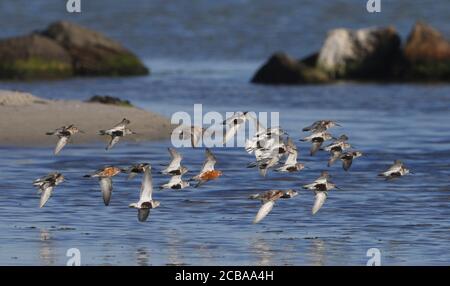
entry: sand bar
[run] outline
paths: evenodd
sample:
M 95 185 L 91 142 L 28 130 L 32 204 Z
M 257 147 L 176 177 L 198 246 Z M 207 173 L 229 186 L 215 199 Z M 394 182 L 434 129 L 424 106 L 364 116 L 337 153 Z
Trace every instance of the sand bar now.
M 158 114 L 134 107 L 126 107 L 84 102 L 73 100 L 49 100 L 37 97 L 28 93 L 0 90 L 0 146 L 34 146 L 39 145 L 43 146 L 56 144 L 56 137 L 44 135 L 46 132 L 65 125 L 74 124 L 86 133 L 74 135 L 72 144 L 80 144 L 94 142 L 107 142 L 108 138 L 97 135 L 98 130 L 110 128 L 124 118 L 131 120 L 129 128 L 139 134 L 126 137 L 124 140 L 138 141 L 168 139 L 172 128 L 168 119 Z

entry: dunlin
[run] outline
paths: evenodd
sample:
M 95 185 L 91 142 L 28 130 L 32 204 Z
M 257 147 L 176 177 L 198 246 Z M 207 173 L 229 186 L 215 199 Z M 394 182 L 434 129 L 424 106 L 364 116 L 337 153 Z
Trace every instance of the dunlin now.
M 114 145 L 118 143 L 121 137 L 123 137 L 127 135 L 136 134 L 136 133 L 132 131 L 128 128 L 127 127 L 130 123 L 129 119 L 124 118 L 123 120 L 112 128 L 107 130 L 101 130 L 99 131 L 99 135 L 108 135 L 112 138 L 111 139 L 106 149 L 107 150 L 111 149 Z
M 150 209 L 157 208 L 160 204 L 160 202 L 152 199 L 153 188 L 151 170 L 151 166 L 148 164 L 144 164 L 142 167 L 144 175 L 143 178 L 141 188 L 139 201 L 135 203 L 131 203 L 128 207 L 138 209 L 138 221 L 142 222 L 146 221 L 150 213 Z
M 176 149 L 172 148 L 168 148 L 168 150 L 170 154 L 172 160 L 166 168 L 160 172 L 161 174 L 172 175 L 178 175 L 186 173 L 189 170 L 185 167 L 180 165 L 183 158 L 181 154 L 176 151 Z
M 352 147 L 351 146 L 350 144 L 346 142 L 349 138 L 344 134 L 339 137 L 333 142 L 324 148 L 324 150 L 330 152 L 330 157 L 328 163 L 328 167 L 329 167 L 338 159 L 339 159 L 343 151 Z
M 302 139 L 300 139 L 300 141 L 304 141 L 311 142 L 312 144 L 310 151 L 310 155 L 313 156 L 320 148 L 325 141 L 330 140 L 334 138 L 331 134 L 326 131 L 318 131 Z
M 123 172 L 128 174 L 128 180 L 130 180 L 132 179 L 139 174 L 143 173 L 144 171 L 144 166 L 149 164 L 147 163 L 138 163 L 140 164 L 135 164 L 126 169 L 122 169 L 122 173 Z
M 399 160 L 395 160 L 393 165 L 386 171 L 379 174 L 378 176 L 381 176 L 386 178 L 386 180 L 389 180 L 397 178 L 405 175 L 411 173 L 409 169 L 405 167 L 405 165 Z
M 319 120 L 308 126 L 302 129 L 303 132 L 309 131 L 313 133 L 324 131 L 335 126 L 342 126 L 337 123 L 337 122 L 330 120 Z
M 343 169 L 346 171 L 348 171 L 351 166 L 354 159 L 362 156 L 363 154 L 362 152 L 358 151 L 353 151 L 349 152 L 346 152 L 340 156 L 340 158 L 343 163 Z
M 54 150 L 54 154 L 57 155 L 64 147 L 69 141 L 73 135 L 79 132 L 84 134 L 84 132 L 80 130 L 76 127 L 74 125 L 70 125 L 68 126 L 64 126 L 54 130 L 54 131 L 47 132 L 46 135 L 56 135 L 59 139 Z
M 180 190 L 190 186 L 190 184 L 188 181 L 184 181 L 181 176 L 185 173 L 182 173 L 178 175 L 173 175 L 169 181 L 169 182 L 165 184 L 160 187 L 162 189 L 171 189 Z
M 53 191 L 54 187 L 63 182 L 64 180 L 64 176 L 60 173 L 54 172 L 56 173 L 50 173 L 49 175 L 42 177 L 38 179 L 33 182 L 33 185 L 39 188 L 39 193 L 41 194 L 40 201 L 40 206 L 38 207 L 42 208 L 46 203 L 50 197 Z
M 281 198 L 291 198 L 297 196 L 298 194 L 296 191 L 292 190 L 271 190 L 266 192 L 250 196 L 250 199 L 256 199 L 261 200 L 262 205 L 254 219 L 253 223 L 255 224 L 259 222 L 267 216 L 272 209 L 275 203 L 275 201 Z
M 337 186 L 329 181 L 329 176 L 328 172 L 324 171 L 319 178 L 316 179 L 313 183 L 306 185 L 303 186 L 304 189 L 308 189 L 314 191 L 315 195 L 315 201 L 312 210 L 312 215 L 316 214 L 323 205 L 328 195 L 328 191 L 329 191 L 338 187 Z
M 304 169 L 304 164 L 300 163 L 297 162 L 298 155 L 298 151 L 297 148 L 291 138 L 288 138 L 287 145 L 286 143 L 287 158 L 283 165 L 280 167 L 276 169 L 276 171 L 281 172 L 295 172 Z
M 253 152 L 255 152 L 256 162 L 250 163 L 247 167 L 249 168 L 254 167 L 258 167 L 261 176 L 265 177 L 269 169 L 278 165 L 282 157 L 286 154 L 287 150 L 286 146 L 283 141 L 276 143 L 274 141 L 271 146 L 266 145 L 266 148 L 258 148 Z
M 230 117 L 225 120 L 224 120 L 222 124 L 226 126 L 226 131 L 224 136 L 223 137 L 223 142 L 224 146 L 231 138 L 233 138 L 240 128 L 245 125 L 245 122 L 250 119 L 252 119 L 252 117 L 250 117 L 248 112 L 236 112 Z
M 280 160 L 287 152 L 287 147 L 284 141 L 284 135 L 288 136 L 285 131 L 279 127 L 275 127 L 271 128 L 262 128 L 254 135 L 252 139 L 246 141 L 246 145 L 245 148 L 248 153 L 255 153 L 256 162 L 251 163 L 246 167 L 258 167 L 259 171 L 262 176 L 266 176 L 268 170 L 273 167 L 277 166 L 279 164 Z
M 260 128 L 256 134 L 255 135 L 256 138 L 261 139 L 267 138 L 280 137 L 284 135 L 287 135 L 286 131 L 279 127 L 272 127 L 268 128 Z
M 177 128 L 172 132 L 179 132 L 178 135 L 181 140 L 183 140 L 189 138 L 191 142 L 191 147 L 194 148 L 198 147 L 199 142 L 202 137 L 207 133 L 208 133 L 207 129 L 197 126 L 191 125 L 193 126 L 181 126 L 181 129 Z
M 258 130 L 251 139 L 247 139 L 245 143 L 245 150 L 251 155 L 255 150 L 260 149 L 269 149 L 278 143 L 282 140 L 283 135 L 288 135 L 285 131 L 279 127 L 265 128 L 260 125 Z

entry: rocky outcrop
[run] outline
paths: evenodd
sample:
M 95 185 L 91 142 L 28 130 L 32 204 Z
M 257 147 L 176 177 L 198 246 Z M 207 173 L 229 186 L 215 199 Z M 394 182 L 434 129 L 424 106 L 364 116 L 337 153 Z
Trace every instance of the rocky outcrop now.
M 405 77 L 410 80 L 450 80 L 450 43 L 436 30 L 432 27 L 422 22 L 418 22 L 413 28 L 407 40 L 404 50 L 404 56 L 407 63 L 407 68 Z
M 72 58 L 74 72 L 78 75 L 110 75 L 114 76 L 129 75 L 139 75 L 148 74 L 148 70 L 135 55 L 116 42 L 106 37 L 99 33 L 69 22 L 61 21 L 52 24 L 41 34 L 53 40 L 66 49 Z
M 105 96 L 99 95 L 95 95 L 88 99 L 87 102 L 94 103 L 98 103 L 114 105 L 120 106 L 131 107 L 133 106 L 129 100 L 123 100 L 119 98 L 106 95 Z
M 327 74 L 315 68 L 310 66 L 303 62 L 292 58 L 284 53 L 275 53 L 257 72 L 251 80 L 253 83 L 274 84 L 290 84 L 313 83 L 323 83 L 329 81 Z
M 302 60 L 296 60 L 283 53 L 278 53 L 274 55 L 257 71 L 252 80 L 253 83 L 274 84 L 290 84 L 325 83 L 332 82 L 336 80 L 391 81 L 403 82 L 408 81 L 450 81 L 450 43 L 437 31 L 428 25 L 418 22 L 408 38 L 406 45 L 402 48 L 400 37 L 394 27 L 380 28 L 369 28 L 356 30 L 336 29 L 329 32 L 320 51 Z
M 381 79 L 391 75 L 392 64 L 401 54 L 400 46 L 401 42 L 399 35 L 393 27 L 386 28 L 373 28 L 354 30 L 342 29 L 338 29 L 330 31 L 319 53 L 317 61 L 317 66 L 330 74 L 330 77 L 338 79 L 359 79 Z
M 45 37 L 35 34 L 13 38 L 0 41 L 0 78 L 9 79 L 15 79 L 19 78 L 26 79 L 30 79 L 40 77 L 50 78 L 59 77 L 64 77 L 73 75 L 72 63 L 71 58 L 67 51 L 55 42 Z
M 58 22 L 51 24 L 45 31 L 37 32 L 24 36 L 0 40 L 0 79 L 25 79 L 62 78 L 72 76 L 117 76 L 140 75 L 148 74 L 150 72 L 134 54 L 116 42 L 96 32 L 69 22 Z

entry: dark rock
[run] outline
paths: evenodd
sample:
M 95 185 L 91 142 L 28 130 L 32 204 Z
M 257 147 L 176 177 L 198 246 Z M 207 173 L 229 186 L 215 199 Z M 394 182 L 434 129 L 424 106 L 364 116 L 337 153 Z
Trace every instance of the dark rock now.
M 115 105 L 122 106 L 132 107 L 133 106 L 130 101 L 126 100 L 122 100 L 119 98 L 106 95 L 105 96 L 99 95 L 94 95 L 88 100 L 86 101 L 89 102 L 98 103 Z
M 256 73 L 250 82 L 256 83 L 269 84 L 290 84 L 313 83 L 324 83 L 329 81 L 327 74 L 310 65 L 311 61 L 303 62 L 292 58 L 286 54 L 281 52 L 273 54 L 271 57 Z
M 308 56 L 302 59 L 301 62 L 306 65 L 310 67 L 315 67 L 317 63 L 317 58 L 318 60 L 319 53 L 315 53 L 313 54 Z
M 276 53 L 259 69 L 252 79 L 253 83 L 279 84 L 328 83 L 338 79 L 365 80 L 387 80 L 398 75 L 402 61 L 401 42 L 399 35 L 394 28 L 388 28 L 351 30 L 345 29 L 338 29 L 330 31 L 319 53 L 315 53 L 299 61 L 283 53 Z
M 61 21 L 52 24 L 41 34 L 55 41 L 66 49 L 72 58 L 74 70 L 77 75 L 104 75 L 113 76 L 136 75 L 144 75 L 150 72 L 137 57 L 118 43 L 106 37 L 99 33 L 69 22 Z
M 149 74 L 149 71 L 135 55 L 118 43 L 96 32 L 68 22 L 57 22 L 52 24 L 44 32 L 36 32 L 29 35 L 0 40 L 0 79 L 30 79 L 57 78 L 82 75 L 93 76 L 120 76 Z
M 317 67 L 326 71 L 332 77 L 338 79 L 356 79 L 379 80 L 391 78 L 395 64 L 401 57 L 401 40 L 396 30 L 391 27 L 386 28 L 371 28 L 355 30 L 343 29 L 337 29 L 330 31 L 319 53 L 317 60 Z
M 24 79 L 67 77 L 73 74 L 71 57 L 66 50 L 52 40 L 37 34 L 33 34 L 25 36 L 18 37 L 2 40 L 0 40 L 0 78 L 9 79 Z
M 404 49 L 404 56 L 407 63 L 408 64 L 405 77 L 410 80 L 450 80 L 450 43 L 436 30 L 432 27 L 419 21 L 413 28 L 409 36 Z

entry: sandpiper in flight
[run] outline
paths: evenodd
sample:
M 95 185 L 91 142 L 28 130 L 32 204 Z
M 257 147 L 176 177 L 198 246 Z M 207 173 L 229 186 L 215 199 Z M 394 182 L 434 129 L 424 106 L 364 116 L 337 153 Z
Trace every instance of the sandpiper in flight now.
M 302 139 L 299 140 L 302 141 L 307 141 L 312 143 L 312 145 L 310 151 L 310 155 L 313 156 L 320 148 L 323 142 L 329 140 L 333 139 L 333 136 L 325 130 L 323 129 L 318 131 L 317 131 L 310 135 Z
M 170 154 L 172 160 L 166 168 L 160 172 L 161 174 L 170 175 L 180 175 L 185 173 L 189 170 L 185 167 L 180 165 L 183 158 L 184 157 L 173 148 L 168 148 L 168 150 Z
M 247 165 L 248 168 L 257 167 L 261 176 L 265 177 L 269 169 L 274 167 L 278 165 L 281 159 L 286 153 L 286 147 L 283 142 L 276 144 L 269 148 L 259 148 L 255 150 L 256 161 Z
M 251 140 L 247 140 L 245 149 L 250 154 L 254 152 L 256 160 L 256 162 L 251 163 L 246 167 L 258 167 L 261 176 L 266 176 L 267 172 L 270 168 L 274 167 L 279 164 L 280 159 L 285 155 L 287 151 L 287 147 L 284 141 L 283 135 L 288 135 L 285 131 L 278 127 L 270 128 L 263 128 L 261 127 L 259 132 L 256 133 Z
M 73 135 L 79 132 L 84 134 L 84 132 L 80 130 L 76 127 L 74 125 L 70 125 L 68 126 L 64 126 L 54 130 L 54 131 L 47 132 L 46 135 L 56 135 L 59 139 L 54 150 L 54 154 L 57 155 L 69 141 Z
M 326 130 L 333 127 L 338 126 L 342 126 L 337 123 L 337 122 L 330 120 L 318 120 L 309 126 L 302 129 L 303 132 L 309 131 L 312 133 L 317 133 L 315 132 Z
M 328 181 L 329 177 L 329 176 L 328 172 L 324 171 L 325 172 L 322 172 L 320 177 L 316 179 L 313 183 L 306 185 L 303 186 L 304 189 L 308 189 L 314 191 L 315 195 L 315 201 L 312 209 L 312 213 L 313 215 L 319 211 L 319 210 L 323 205 L 328 195 L 328 191 L 333 190 L 331 189 L 337 188 L 336 185 Z
M 182 176 L 182 175 L 186 173 L 188 171 L 182 171 L 182 173 L 175 175 L 172 176 L 168 183 L 164 184 L 159 188 L 162 189 L 171 189 L 180 190 L 190 186 L 190 183 L 187 181 L 183 181 Z
M 386 178 L 386 180 L 389 180 L 403 176 L 410 173 L 410 170 L 405 167 L 403 163 L 399 160 L 395 160 L 393 165 L 386 171 L 379 174 L 378 176 L 381 176 Z
M 208 133 L 207 129 L 197 126 L 194 125 L 190 126 L 179 126 L 179 128 L 175 128 L 172 132 L 179 132 L 178 135 L 181 140 L 189 138 L 190 139 L 191 147 L 194 148 L 198 147 L 199 142 L 201 138 L 203 138 L 204 135 Z
M 215 165 L 217 161 L 215 157 L 212 153 L 207 147 L 205 151 L 206 157 L 203 166 L 200 172 L 200 173 L 196 176 L 191 179 L 194 180 L 198 182 L 196 186 L 194 187 L 197 187 L 204 183 L 217 178 L 221 176 L 222 172 L 214 169 Z
M 351 152 L 346 152 L 340 156 L 340 158 L 343 163 L 343 169 L 346 171 L 348 171 L 351 166 L 354 159 L 362 156 L 363 154 L 362 152 L 358 151 L 349 151 Z
M 83 176 L 86 177 L 95 177 L 99 178 L 100 185 L 103 197 L 104 203 L 107 207 L 109 205 L 112 193 L 113 188 L 112 183 L 112 177 L 115 176 L 123 171 L 123 170 L 117 167 L 112 166 L 108 166 L 104 168 L 99 170 L 98 169 L 95 173 L 88 175 Z
M 352 147 L 351 146 L 350 144 L 346 142 L 349 138 L 344 134 L 339 137 L 333 142 L 324 148 L 324 150 L 330 152 L 330 157 L 328 163 L 328 167 L 329 167 L 338 159 L 339 159 L 343 151 Z
M 296 191 L 292 190 L 271 190 L 266 192 L 257 194 L 250 196 L 250 199 L 256 199 L 261 200 L 262 205 L 259 210 L 254 219 L 253 223 L 255 224 L 259 222 L 267 216 L 272 209 L 275 203 L 275 201 L 281 198 L 290 198 L 294 197 L 299 194 Z
M 144 172 L 143 166 L 147 164 L 148 163 L 138 163 L 140 164 L 135 164 L 126 169 L 122 169 L 122 173 L 123 172 L 128 174 L 128 180 L 130 180 L 132 179 L 139 174 Z
M 39 193 L 41 194 L 40 201 L 40 206 L 38 207 L 42 208 L 46 203 L 50 197 L 53 191 L 54 187 L 64 181 L 64 176 L 60 173 L 54 172 L 56 173 L 50 173 L 49 175 L 42 177 L 38 179 L 33 182 L 33 185 L 39 188 Z
M 153 200 L 152 196 L 153 190 L 151 170 L 151 166 L 148 164 L 142 164 L 142 170 L 144 174 L 142 182 L 139 201 L 135 203 L 131 203 L 128 207 L 138 209 L 138 221 L 142 222 L 146 221 L 150 213 L 150 209 L 154 209 L 160 205 L 160 201 Z
M 123 120 L 112 128 L 107 130 L 100 130 L 98 134 L 101 135 L 108 135 L 112 138 L 111 139 L 106 149 L 107 150 L 111 149 L 114 145 L 118 143 L 121 137 L 123 137 L 127 135 L 136 134 L 136 133 L 132 131 L 126 126 L 130 124 L 130 122 L 128 119 L 124 118 Z
M 264 128 L 259 125 L 259 131 L 250 139 L 246 140 L 245 146 L 245 150 L 251 155 L 255 150 L 260 149 L 269 149 L 278 143 L 283 140 L 283 135 L 288 135 L 285 131 L 279 127 L 268 128 Z
M 230 117 L 223 121 L 223 125 L 227 126 L 227 129 L 225 134 L 223 137 L 223 144 L 225 145 L 238 131 L 245 123 L 246 121 L 250 120 L 254 123 L 257 130 L 261 129 L 261 125 L 257 119 L 257 118 L 247 111 L 243 112 L 236 112 Z
M 304 164 L 300 163 L 297 162 L 298 155 L 298 151 L 297 148 L 291 138 L 288 138 L 286 146 L 286 150 L 288 155 L 286 160 L 284 163 L 284 165 L 276 169 L 276 171 L 281 172 L 295 172 L 304 169 Z

